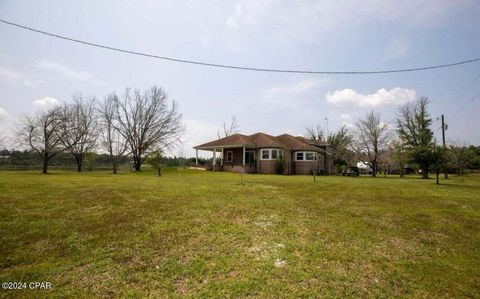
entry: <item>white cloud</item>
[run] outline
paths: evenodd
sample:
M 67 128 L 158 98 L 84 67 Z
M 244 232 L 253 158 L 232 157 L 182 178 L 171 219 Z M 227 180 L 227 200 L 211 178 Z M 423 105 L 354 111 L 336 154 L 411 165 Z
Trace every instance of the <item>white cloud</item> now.
M 4 108 L 0 107 L 0 120 L 2 120 L 6 119 L 9 115 L 8 113 Z
M 235 12 L 227 18 L 226 23 L 226 25 L 232 29 L 237 29 L 239 28 L 239 24 L 238 23 L 242 15 L 243 8 L 244 2 L 242 1 L 238 2 L 237 2 L 235 6 Z
M 343 126 L 346 126 L 348 128 L 353 128 L 354 126 L 353 121 L 353 117 L 349 114 L 341 114 L 339 118 L 340 118 L 342 127 Z
M 325 84 L 330 81 L 327 79 L 308 79 L 306 80 L 300 81 L 292 85 L 289 89 L 289 91 L 293 94 L 299 95 L 308 92 L 321 85 Z
M 44 81 L 38 78 L 45 78 L 64 79 L 68 80 L 101 84 L 103 82 L 91 74 L 87 72 L 76 71 L 64 65 L 44 58 L 43 60 L 39 61 L 34 64 L 35 68 L 29 70 L 28 74 L 34 76 L 26 76 L 21 73 L 0 67 L 0 77 L 2 77 L 19 82 L 28 87 L 36 87 L 38 83 L 42 83 Z
M 0 77 L 3 77 L 12 80 L 17 81 L 21 80 L 25 86 L 31 87 L 35 87 L 37 85 L 33 83 L 24 76 L 14 71 L 4 68 L 0 68 Z
M 297 97 L 310 93 L 316 90 L 316 88 L 324 85 L 329 83 L 331 81 L 327 78 L 323 78 L 319 79 L 309 79 L 298 81 L 297 82 L 278 85 L 272 86 L 268 88 L 261 92 L 261 97 L 264 102 L 273 103 L 281 103 L 294 100 L 299 100 Z
M 12 79 L 22 79 L 22 76 L 21 76 L 15 72 L 4 68 L 0 68 L 0 76 Z
M 43 98 L 35 100 L 32 102 L 35 106 L 46 109 L 51 107 L 60 105 L 60 102 L 56 99 L 52 97 L 48 97 L 48 96 Z
M 373 0 L 366 5 L 364 0 L 354 0 L 346 2 L 336 0 L 293 2 L 286 0 L 266 0 L 262 1 L 252 0 L 242 0 L 237 2 L 225 21 L 226 28 L 232 31 L 246 30 L 253 33 L 262 28 L 268 27 L 276 38 L 291 38 L 301 40 L 310 40 L 318 38 L 319 34 L 338 35 L 339 30 L 351 28 L 356 28 L 378 22 L 382 23 L 402 20 L 400 21 L 416 24 L 437 24 L 451 11 L 469 3 L 459 3 L 458 1 L 438 0 L 414 1 L 415 0 L 397 1 Z
M 36 67 L 52 74 L 55 74 L 66 79 L 82 81 L 100 82 L 98 79 L 89 73 L 74 70 L 66 66 L 56 62 L 47 59 L 43 59 L 36 64 Z
M 323 88 L 331 82 L 331 79 L 327 77 L 319 77 L 293 81 L 289 81 L 279 84 L 268 85 L 257 90 L 239 95 L 230 96 L 228 100 L 231 104 L 227 113 L 238 116 L 246 126 L 241 128 L 252 128 L 252 130 L 257 131 L 259 127 L 264 126 L 266 130 L 270 130 L 267 124 L 259 126 L 258 122 L 258 118 L 284 115 L 287 110 L 289 114 L 295 113 L 302 116 L 302 120 L 308 119 L 310 116 L 318 113 L 317 107 L 318 103 L 318 98 L 322 97 L 324 92 Z M 248 99 L 256 109 L 247 109 L 250 113 L 245 114 L 245 99 Z M 291 116 L 287 119 L 283 119 L 283 125 L 294 125 L 295 121 Z
M 399 38 L 394 38 L 396 39 L 391 39 L 386 50 L 384 59 L 386 60 L 400 58 L 406 56 L 410 49 L 410 44 L 408 40 L 407 39 Z
M 29 87 L 36 87 L 37 85 L 28 80 L 24 80 L 23 82 L 24 84 L 25 85 Z
M 416 94 L 415 90 L 396 87 L 389 90 L 383 88 L 372 94 L 361 94 L 351 89 L 345 89 L 327 93 L 326 98 L 327 102 L 336 105 L 351 105 L 359 107 L 370 107 L 385 106 L 402 105 L 416 99 Z

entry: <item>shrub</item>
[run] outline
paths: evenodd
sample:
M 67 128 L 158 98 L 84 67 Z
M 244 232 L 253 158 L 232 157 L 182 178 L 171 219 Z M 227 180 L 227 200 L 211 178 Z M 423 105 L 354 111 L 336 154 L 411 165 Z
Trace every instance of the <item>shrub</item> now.
M 286 160 L 284 156 L 283 155 L 277 159 L 275 163 L 275 172 L 278 174 L 283 174 L 286 168 Z

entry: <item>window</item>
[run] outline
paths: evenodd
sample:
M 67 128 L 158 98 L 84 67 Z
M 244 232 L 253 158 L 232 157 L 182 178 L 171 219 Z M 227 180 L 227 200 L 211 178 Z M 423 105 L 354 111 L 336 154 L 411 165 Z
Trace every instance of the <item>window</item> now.
M 270 159 L 270 151 L 268 150 L 262 150 L 262 159 L 266 160 Z
M 296 152 L 295 155 L 295 160 L 298 161 L 313 161 L 317 160 L 317 154 L 314 152 Z
M 233 151 L 227 151 L 226 160 L 228 162 L 232 162 L 233 160 Z
M 279 149 L 265 149 L 261 150 L 261 159 L 264 160 L 276 160 L 283 157 L 283 150 Z
M 278 155 L 278 151 L 276 150 L 271 150 L 271 159 L 275 159 L 276 160 Z

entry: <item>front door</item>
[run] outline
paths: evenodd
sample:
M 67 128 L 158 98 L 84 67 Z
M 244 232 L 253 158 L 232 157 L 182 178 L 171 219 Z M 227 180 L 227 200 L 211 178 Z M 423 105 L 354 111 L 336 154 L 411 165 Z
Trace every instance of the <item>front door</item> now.
M 245 165 L 250 167 L 254 167 L 255 165 L 255 158 L 254 151 L 245 151 Z

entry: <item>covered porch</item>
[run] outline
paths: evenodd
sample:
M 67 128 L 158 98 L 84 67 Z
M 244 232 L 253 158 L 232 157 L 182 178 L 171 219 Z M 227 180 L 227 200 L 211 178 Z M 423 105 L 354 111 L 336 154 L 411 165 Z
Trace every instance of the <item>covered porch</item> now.
M 212 163 L 208 164 L 205 170 L 216 171 L 223 171 L 236 172 L 253 173 L 257 173 L 257 150 L 254 148 L 241 145 L 232 145 L 228 146 L 203 146 L 195 147 L 196 153 L 196 166 L 198 166 L 198 156 L 199 150 L 212 152 Z

